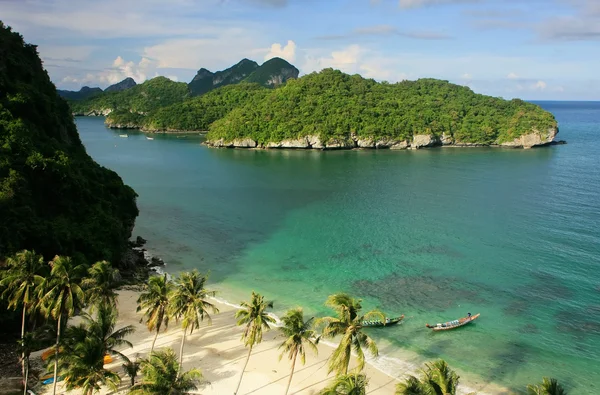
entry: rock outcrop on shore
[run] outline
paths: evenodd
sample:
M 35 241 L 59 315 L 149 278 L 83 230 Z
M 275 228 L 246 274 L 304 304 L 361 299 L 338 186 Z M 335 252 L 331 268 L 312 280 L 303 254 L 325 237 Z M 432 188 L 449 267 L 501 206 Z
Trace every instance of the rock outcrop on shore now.
M 554 139 L 558 132 L 558 128 L 553 128 L 543 132 L 534 129 L 530 134 L 525 134 L 511 141 L 485 144 L 456 141 L 449 133 L 439 136 L 420 134 L 413 136 L 412 140 L 400 140 L 391 138 L 359 137 L 352 135 L 344 139 L 331 139 L 323 143 L 318 135 L 303 136 L 296 139 L 288 139 L 277 142 L 270 142 L 266 144 L 261 144 L 249 138 L 235 139 L 231 141 L 226 141 L 222 138 L 217 140 L 206 140 L 205 144 L 211 147 L 222 148 L 300 149 L 316 149 L 325 150 L 348 149 L 389 149 L 393 150 L 416 149 L 445 146 L 464 147 L 507 147 L 528 149 L 533 147 L 554 144 Z

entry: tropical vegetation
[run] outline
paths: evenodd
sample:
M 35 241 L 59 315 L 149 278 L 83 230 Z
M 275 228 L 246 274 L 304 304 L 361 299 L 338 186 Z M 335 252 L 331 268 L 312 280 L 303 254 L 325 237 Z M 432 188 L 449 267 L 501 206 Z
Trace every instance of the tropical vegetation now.
M 11 56 L 0 56 L 0 215 L 0 259 L 25 249 L 33 249 L 47 260 L 58 254 L 85 260 L 89 263 L 105 259 L 118 264 L 126 247 L 138 212 L 135 193 L 116 173 L 101 166 L 91 159 L 81 142 L 68 105 L 63 99 L 59 98 L 55 87 L 44 70 L 35 45 L 26 44 L 21 36 L 0 22 L 0 52 Z
M 210 326 L 212 322 L 209 311 L 215 314 L 219 312 L 218 308 L 206 299 L 210 296 L 214 296 L 216 292 L 205 289 L 205 284 L 208 278 L 206 275 L 201 275 L 195 268 L 192 272 L 181 272 L 175 281 L 175 288 L 171 295 L 170 306 L 173 316 L 178 319 L 182 319 L 182 339 L 180 349 L 180 357 L 179 364 L 181 369 L 183 361 L 183 354 L 184 346 L 188 329 L 191 336 L 194 329 L 199 327 L 201 323 L 205 318 Z
M 358 373 L 353 373 L 339 375 L 335 377 L 331 384 L 320 392 L 318 393 L 321 395 L 365 395 L 368 384 L 368 379 L 365 374 Z
M 332 317 L 323 317 L 318 320 L 319 325 L 324 325 L 323 332 L 323 337 L 330 338 L 340 337 L 340 342 L 330 358 L 328 368 L 329 373 L 334 372 L 338 375 L 342 374 L 347 375 L 353 349 L 357 356 L 358 365 L 355 370 L 360 371 L 364 368 L 365 362 L 365 348 L 374 357 L 378 356 L 378 348 L 373 340 L 363 329 L 362 322 L 373 317 L 381 320 L 385 320 L 385 316 L 380 312 L 374 310 L 361 315 L 361 300 L 353 298 L 346 293 L 330 295 L 325 304 L 336 312 L 336 316 Z
M 283 325 L 278 328 L 282 336 L 285 340 L 278 347 L 283 350 L 279 357 L 280 361 L 284 355 L 287 354 L 292 363 L 290 376 L 286 388 L 285 394 L 288 394 L 292 380 L 297 357 L 300 355 L 300 361 L 304 366 L 306 358 L 306 348 L 310 348 L 315 354 L 319 354 L 317 346 L 319 338 L 316 331 L 312 329 L 312 325 L 313 317 L 305 321 L 302 308 L 297 308 L 288 311 L 282 319 Z
M 244 326 L 244 330 L 241 339 L 248 348 L 248 352 L 234 395 L 238 393 L 253 347 L 262 342 L 263 332 L 270 330 L 270 325 L 275 322 L 274 318 L 269 315 L 266 310 L 273 307 L 272 302 L 265 301 L 263 296 L 257 293 L 252 292 L 250 303 L 245 301 L 241 302 L 241 309 L 236 312 L 237 326 Z
M 140 365 L 143 378 L 141 382 L 135 385 L 131 389 L 130 394 L 135 395 L 183 395 L 188 394 L 197 389 L 202 376 L 201 371 L 194 369 L 180 373 L 179 366 L 176 356 L 172 349 L 165 349 L 158 351 L 152 352 L 148 358 L 141 361 Z
M 415 81 L 403 81 L 395 84 L 381 83 L 355 75 L 345 74 L 338 70 L 327 69 L 290 81 L 280 88 L 274 90 L 257 104 L 251 103 L 237 108 L 209 127 L 208 140 L 231 140 L 249 138 L 260 144 L 317 135 L 322 142 L 335 141 L 347 141 L 353 137 L 360 139 L 387 139 L 401 141 L 409 140 L 415 135 L 423 134 L 441 138 L 444 134 L 453 138 L 456 143 L 491 145 L 512 140 L 535 129 L 543 132 L 557 125 L 552 114 L 543 110 L 539 106 L 519 100 L 507 100 L 476 94 L 467 87 L 433 79 L 422 79 Z
M 527 395 L 567 395 L 567 393 L 562 386 L 556 379 L 552 378 L 544 377 L 541 383 L 527 386 Z
M 144 291 L 139 296 L 137 302 L 138 304 L 137 311 L 145 310 L 144 317 L 148 331 L 156 331 L 151 347 L 150 354 L 154 349 L 155 343 L 162 326 L 166 330 L 168 327 L 170 317 L 169 304 L 171 294 L 173 290 L 173 284 L 168 279 L 166 272 L 163 276 L 158 276 L 150 277 Z
M 459 376 L 450 368 L 446 362 L 442 360 L 427 363 L 425 369 L 423 369 L 421 379 L 411 375 L 403 382 L 397 384 L 396 391 L 396 395 L 455 395 L 459 380 Z

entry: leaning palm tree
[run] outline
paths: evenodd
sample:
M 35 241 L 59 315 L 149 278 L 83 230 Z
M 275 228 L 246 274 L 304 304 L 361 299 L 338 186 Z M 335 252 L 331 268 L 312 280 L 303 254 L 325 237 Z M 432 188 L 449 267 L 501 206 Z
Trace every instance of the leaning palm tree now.
M 149 331 L 157 330 L 151 346 L 150 353 L 152 353 L 158 335 L 163 324 L 166 331 L 170 319 L 168 308 L 170 295 L 173 289 L 173 284 L 168 280 L 166 272 L 163 276 L 150 277 L 145 291 L 141 293 L 137 301 L 138 304 L 137 311 L 145 309 L 144 317 L 139 321 L 146 320 L 146 325 Z
M 18 253 L 13 257 L 8 258 L 6 262 L 7 270 L 3 279 L 0 281 L 0 285 L 4 290 L 1 296 L 8 301 L 8 308 L 16 309 L 22 307 L 21 343 L 25 342 L 25 337 L 26 319 L 27 315 L 35 305 L 36 299 L 35 295 L 39 290 L 44 278 L 49 270 L 49 266 L 45 263 L 42 256 L 36 255 L 34 251 L 29 251 L 25 250 Z M 24 353 L 22 353 L 21 361 L 24 384 L 24 392 L 26 395 L 27 389 L 27 374 L 26 359 Z
M 183 351 L 188 327 L 190 336 L 194 329 L 199 327 L 200 323 L 206 318 L 210 326 L 212 322 L 209 312 L 209 309 L 214 315 L 219 311 L 214 305 L 207 301 L 208 296 L 214 296 L 216 292 L 207 290 L 204 287 L 209 276 L 202 275 L 195 269 L 191 272 L 181 272 L 175 281 L 175 287 L 170 300 L 171 315 L 182 320 L 182 329 L 183 331 L 180 349 L 180 357 L 179 364 L 181 369 L 183 358 Z
M 202 379 L 202 375 L 200 371 L 195 369 L 179 374 L 179 365 L 175 353 L 171 348 L 150 353 L 150 357 L 141 361 L 141 370 L 143 378 L 141 382 L 133 386 L 129 393 L 133 395 L 183 395 L 188 394 L 197 389 L 198 383 Z
M 85 295 L 80 285 L 87 267 L 82 264 L 76 264 L 70 257 L 61 257 L 57 255 L 50 263 L 51 269 L 50 277 L 45 279 L 42 285 L 44 291 L 40 296 L 39 302 L 42 310 L 47 317 L 51 317 L 57 320 L 57 332 L 55 349 L 54 370 L 53 394 L 56 394 L 56 390 L 58 371 L 58 360 L 59 344 L 61 336 L 61 327 L 75 311 L 75 309 L 82 307 L 85 301 Z
M 459 381 L 459 377 L 448 365 L 444 360 L 439 360 L 431 363 L 426 363 L 425 368 L 422 372 L 422 377 L 420 380 L 413 376 L 409 376 L 404 382 L 400 383 L 396 386 L 396 395 L 455 395 Z
M 18 341 L 18 349 L 22 355 L 22 363 L 24 363 L 25 368 L 24 379 L 24 383 L 28 382 L 28 378 L 30 369 L 30 356 L 32 352 L 38 350 L 43 347 L 44 342 L 52 339 L 54 337 L 49 334 L 48 327 L 45 326 L 33 331 L 26 332 L 23 338 Z M 27 385 L 25 384 L 24 389 L 27 392 Z
M 104 354 L 120 356 L 124 361 L 128 361 L 128 358 L 116 349 L 124 346 L 133 347 L 132 343 L 125 339 L 125 337 L 135 332 L 135 328 L 131 325 L 115 330 L 117 319 L 117 309 L 111 304 L 102 304 L 97 306 L 97 313 L 95 318 L 87 314 L 83 316 L 84 322 L 91 336 L 98 338 L 103 343 Z
M 304 321 L 303 312 L 302 308 L 297 308 L 288 311 L 282 319 L 284 325 L 278 329 L 286 340 L 278 347 L 284 349 L 279 358 L 280 361 L 284 354 L 288 353 L 288 357 L 292 362 L 291 372 L 285 392 L 286 395 L 289 391 L 293 376 L 297 356 L 300 355 L 302 364 L 305 364 L 306 345 L 310 348 L 317 354 L 318 352 L 317 344 L 319 339 L 315 331 L 311 329 L 311 322 L 314 318 Z
M 322 390 L 319 394 L 322 395 L 365 395 L 368 384 L 368 378 L 364 375 L 356 372 L 350 374 L 338 375 L 328 387 Z
M 334 372 L 338 375 L 342 374 L 347 375 L 351 357 L 352 349 L 356 352 L 358 360 L 357 371 L 361 371 L 364 367 L 365 363 L 365 355 L 363 349 L 364 347 L 374 356 L 378 356 L 378 350 L 375 342 L 363 331 L 362 321 L 375 317 L 383 321 L 385 318 L 381 312 L 376 311 L 372 311 L 360 316 L 361 304 L 361 300 L 355 299 L 344 293 L 330 295 L 325 304 L 336 311 L 338 317 L 325 317 L 318 320 L 318 325 L 324 324 L 323 332 L 323 336 L 329 338 L 333 338 L 337 336 L 341 336 L 340 342 L 338 346 L 331 355 L 328 368 L 328 373 Z
M 269 324 L 275 322 L 274 318 L 268 315 L 266 308 L 272 308 L 272 302 L 265 302 L 264 297 L 259 294 L 252 292 L 250 303 L 244 301 L 241 304 L 242 309 L 238 310 L 235 316 L 237 320 L 237 325 L 245 325 L 245 329 L 242 336 L 245 346 L 249 348 L 248 354 L 237 385 L 234 395 L 238 392 L 242 381 L 243 375 L 248 363 L 254 345 L 261 343 L 262 339 L 263 330 L 270 330 Z
M 527 391 L 528 395 L 566 395 L 567 393 L 557 380 L 553 378 L 544 377 L 542 383 L 534 385 L 527 385 Z
M 109 262 L 105 261 L 98 261 L 88 271 L 88 277 L 83 280 L 82 284 L 88 298 L 87 302 L 91 307 L 92 312 L 98 304 L 108 304 L 116 306 L 117 300 L 117 295 L 115 290 L 120 284 L 121 277 L 118 269 L 113 268 Z

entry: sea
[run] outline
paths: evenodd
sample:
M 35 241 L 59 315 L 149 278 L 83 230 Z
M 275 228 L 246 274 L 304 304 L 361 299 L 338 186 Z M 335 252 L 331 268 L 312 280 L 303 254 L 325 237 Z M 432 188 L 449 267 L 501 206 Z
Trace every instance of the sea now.
M 443 357 L 478 393 L 522 393 L 528 383 L 540 382 L 544 376 L 557 378 L 572 394 L 600 394 L 600 102 L 536 102 L 557 117 L 560 131 L 557 137 L 568 144 L 531 149 L 473 148 L 437 148 L 405 151 L 373 150 L 334 151 L 213 149 L 204 146 L 200 135 L 147 135 L 138 131 L 114 131 L 106 128 L 101 117 L 76 117 L 79 133 L 88 153 L 100 164 L 117 172 L 138 194 L 139 216 L 133 233 L 148 239 L 147 249 L 167 262 L 166 270 L 173 273 L 194 268 L 209 275 L 209 285 L 224 300 L 234 303 L 249 299 L 252 290 L 274 302 L 274 313 L 280 315 L 290 308 L 302 306 L 307 317 L 333 314 L 323 303 L 333 293 L 346 292 L 361 300 L 364 311 L 377 309 L 389 316 L 406 315 L 403 325 L 368 329 L 379 345 L 381 356 L 372 363 L 398 378 L 430 361 Z M 434 332 L 424 326 L 464 317 L 467 313 L 482 314 L 476 322 L 454 331 Z

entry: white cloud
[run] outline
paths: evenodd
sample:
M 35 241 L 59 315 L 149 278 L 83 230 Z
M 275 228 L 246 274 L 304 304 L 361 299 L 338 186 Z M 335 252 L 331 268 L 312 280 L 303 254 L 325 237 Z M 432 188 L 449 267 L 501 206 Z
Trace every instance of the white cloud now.
M 505 77 L 508 79 L 514 80 L 519 78 L 519 77 L 516 73 L 512 72 L 511 72 Z
M 466 80 L 470 80 L 472 79 L 472 75 L 468 73 L 464 73 L 461 77 L 461 79 Z
M 279 57 L 284 59 L 291 63 L 295 62 L 296 58 L 296 44 L 293 40 L 288 40 L 287 45 L 283 46 L 279 43 L 272 44 L 270 49 L 268 53 L 264 57 L 265 61 L 275 57 Z
M 540 80 L 535 83 L 534 88 L 538 90 L 545 90 L 547 87 L 547 83 L 544 81 Z

